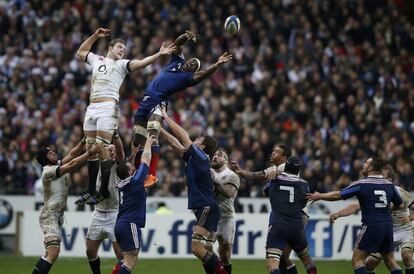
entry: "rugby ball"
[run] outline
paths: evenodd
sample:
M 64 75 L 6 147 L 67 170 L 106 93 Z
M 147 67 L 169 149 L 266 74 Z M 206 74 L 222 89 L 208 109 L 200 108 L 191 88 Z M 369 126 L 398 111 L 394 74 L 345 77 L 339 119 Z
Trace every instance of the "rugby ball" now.
M 240 28 L 240 21 L 238 17 L 234 15 L 232 15 L 228 17 L 227 18 L 225 21 L 224 27 L 227 33 L 228 33 L 231 35 L 233 35 L 239 32 Z

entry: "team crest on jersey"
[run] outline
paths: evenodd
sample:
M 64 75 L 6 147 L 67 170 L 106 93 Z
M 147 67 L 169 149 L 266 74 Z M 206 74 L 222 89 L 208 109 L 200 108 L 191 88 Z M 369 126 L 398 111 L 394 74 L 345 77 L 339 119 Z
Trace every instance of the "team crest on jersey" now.
M 103 56 L 99 56 L 98 58 L 101 62 L 102 60 L 103 62 L 104 58 Z

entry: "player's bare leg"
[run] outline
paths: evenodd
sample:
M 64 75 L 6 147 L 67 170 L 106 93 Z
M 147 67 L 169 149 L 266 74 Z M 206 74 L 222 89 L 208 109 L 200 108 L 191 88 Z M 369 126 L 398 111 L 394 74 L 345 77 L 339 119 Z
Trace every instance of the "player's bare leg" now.
M 102 240 L 91 240 L 87 238 L 86 241 L 86 253 L 88 260 L 89 264 L 93 274 L 100 274 L 100 259 L 98 255 L 98 250 L 102 242 Z
M 316 266 L 310 256 L 310 252 L 309 247 L 306 247 L 305 249 L 297 253 L 304 266 L 308 274 L 317 274 L 317 271 Z
M 231 260 L 232 246 L 232 245 L 233 244 L 224 242 L 219 240 L 219 256 L 224 266 L 224 267 L 229 274 L 231 274 L 232 270 Z
M 112 271 L 112 274 L 118 274 L 121 267 L 123 263 L 123 254 L 121 250 L 120 246 L 118 242 L 112 242 L 112 246 L 115 254 L 118 260 L 118 262 L 114 267 Z
M 292 251 L 292 248 L 288 245 L 287 244 L 283 250 L 283 254 L 280 260 L 279 268 L 281 272 L 281 274 L 298 274 L 298 272 L 296 266 L 290 258 L 289 258 Z
M 156 174 L 160 151 L 159 140 L 159 134 L 161 126 L 162 118 L 162 116 L 155 113 L 153 113 L 150 117 L 148 122 L 147 125 L 147 131 L 149 136 L 156 136 L 156 140 L 157 140 L 152 146 L 151 150 L 152 156 L 149 168 L 150 168 L 148 177 L 144 183 L 144 187 L 148 187 L 156 183 L 157 179 Z
M 382 260 L 382 258 L 381 254 L 377 253 L 373 253 L 368 256 L 365 261 L 365 266 L 368 274 L 374 274 L 375 272 L 376 267 L 379 265 Z
M 389 270 L 391 274 L 402 274 L 402 271 L 400 267 L 396 261 L 394 256 L 394 252 L 389 252 L 391 253 L 383 253 L 381 254 L 383 258 L 385 264 Z
M 56 261 L 60 252 L 60 239 L 57 237 L 46 237 L 44 242 L 45 244 L 46 250 L 43 256 L 39 259 L 34 268 L 32 274 L 45 274 L 49 273 L 53 263 Z
M 135 266 L 138 260 L 138 255 L 139 251 L 137 250 L 134 250 L 130 251 L 122 252 L 123 258 L 123 263 L 118 272 L 116 273 L 121 274 L 130 274 Z
M 414 272 L 414 268 L 413 253 L 413 249 L 410 247 L 403 247 L 401 250 L 401 255 L 402 259 L 405 269 L 405 273 L 408 274 L 413 274 Z
M 96 184 L 97 178 L 99 171 L 99 154 L 94 154 L 96 155 L 91 155 L 87 162 L 88 174 L 88 186 L 87 190 L 83 193 L 79 199 L 74 202 L 79 206 L 85 204 L 85 202 L 89 200 L 95 195 L 96 191 Z M 92 146 L 96 144 L 96 131 L 84 131 L 84 133 L 86 137 L 86 148 L 87 150 Z
M 280 274 L 279 266 L 281 255 L 282 257 L 283 251 L 277 248 L 267 248 L 266 251 L 266 262 L 267 270 L 269 274 Z
M 109 198 L 109 191 L 108 187 L 110 174 L 112 165 L 113 165 L 114 161 L 110 158 L 109 153 L 107 146 L 111 143 L 114 132 L 114 130 L 109 130 L 104 131 L 97 131 L 96 139 L 96 143 L 99 147 L 99 162 L 101 174 L 101 185 L 98 192 L 94 195 L 95 196 L 86 203 L 91 204 L 96 204 L 108 198 Z
M 357 274 L 363 274 L 367 273 L 365 265 L 365 262 L 368 255 L 368 253 L 357 248 L 355 248 L 353 253 L 352 260 L 352 264 L 354 269 L 354 273 Z
M 148 135 L 147 132 L 147 121 L 136 121 L 133 128 L 134 135 L 133 139 L 133 143 L 135 147 L 140 147 L 140 149 L 136 156 L 135 163 L 134 162 L 135 168 L 137 170 L 140 164 L 141 157 L 146 140 Z
M 194 255 L 202 261 L 205 270 L 207 274 L 215 274 L 213 273 L 222 274 L 229 274 L 224 268 L 218 256 L 214 252 L 210 251 L 206 248 L 206 244 L 207 240 L 212 239 L 211 237 L 212 233 L 214 236 L 215 234 L 198 225 L 195 225 L 193 228 L 191 247 L 193 255 Z

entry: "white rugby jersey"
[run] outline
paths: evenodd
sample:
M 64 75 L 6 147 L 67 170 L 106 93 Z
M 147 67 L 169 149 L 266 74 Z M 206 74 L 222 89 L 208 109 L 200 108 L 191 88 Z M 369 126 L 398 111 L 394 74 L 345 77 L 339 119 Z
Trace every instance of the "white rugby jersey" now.
M 47 165 L 43 167 L 42 178 L 44 201 L 44 205 L 41 212 L 46 214 L 53 213 L 63 214 L 66 206 L 68 194 L 69 178 L 69 173 L 59 177 L 60 165 Z
M 240 186 L 240 181 L 239 176 L 228 168 L 227 168 L 220 172 L 213 172 L 215 173 L 214 178 L 216 182 L 222 185 L 230 184 L 237 188 L 238 191 Z M 221 210 L 221 215 L 224 216 L 230 217 L 235 215 L 234 202 L 234 198 L 232 197 L 229 198 L 225 197 L 222 193 L 216 192 L 216 198 L 219 204 L 219 206 Z
M 102 211 L 118 211 L 119 207 L 119 196 L 118 191 L 116 186 L 117 184 L 120 180 L 117 175 L 116 173 L 116 169 L 117 165 L 115 164 L 111 167 L 111 171 L 108 186 L 109 194 L 109 198 L 102 201 L 98 203 L 95 207 L 97 210 Z M 101 172 L 99 171 L 97 179 L 97 191 L 99 190 L 101 183 Z
M 108 98 L 113 98 L 119 102 L 119 90 L 122 83 L 127 73 L 129 73 L 128 66 L 129 60 L 125 59 L 117 60 L 110 59 L 105 57 L 96 55 L 90 51 L 86 57 L 86 61 L 92 68 L 92 76 L 91 87 L 90 100 L 103 97 Z
M 411 223 L 403 224 L 400 220 L 399 218 L 402 217 L 408 216 L 410 213 L 408 206 L 409 204 L 412 200 L 411 194 L 402 188 L 398 186 L 396 186 L 396 188 L 400 195 L 403 201 L 404 208 L 398 210 L 392 211 L 393 228 L 394 232 L 396 231 L 410 229 L 413 227 Z

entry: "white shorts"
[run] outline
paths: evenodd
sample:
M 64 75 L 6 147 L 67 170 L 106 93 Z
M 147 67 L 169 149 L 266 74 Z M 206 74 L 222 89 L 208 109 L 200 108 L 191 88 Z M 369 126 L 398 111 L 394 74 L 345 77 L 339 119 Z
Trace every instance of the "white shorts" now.
M 39 217 L 39 222 L 43 235 L 44 239 L 51 237 L 57 238 L 60 242 L 61 240 L 61 231 L 63 223 L 63 215 L 57 214 L 48 213 L 44 213 L 42 212 Z
M 104 211 L 94 210 L 93 215 L 92 221 L 87 233 L 86 238 L 92 240 L 96 241 L 101 240 L 108 238 L 113 242 L 116 242 L 114 231 L 118 212 L 116 211 Z
M 224 216 L 223 218 L 222 216 L 218 224 L 217 233 L 217 238 L 219 242 L 220 243 L 229 244 L 233 244 L 234 240 L 235 230 L 235 218 L 233 217 Z
M 407 248 L 413 250 L 414 248 L 414 240 L 413 229 L 402 229 L 404 230 L 400 230 L 394 231 L 394 245 L 395 247 L 399 246 L 401 248 L 399 249 Z
M 95 103 L 91 103 L 87 108 L 84 120 L 83 129 L 85 131 L 112 131 L 117 129 L 120 115 L 119 106 L 116 102 L 112 101 L 107 101 L 105 102 Z

